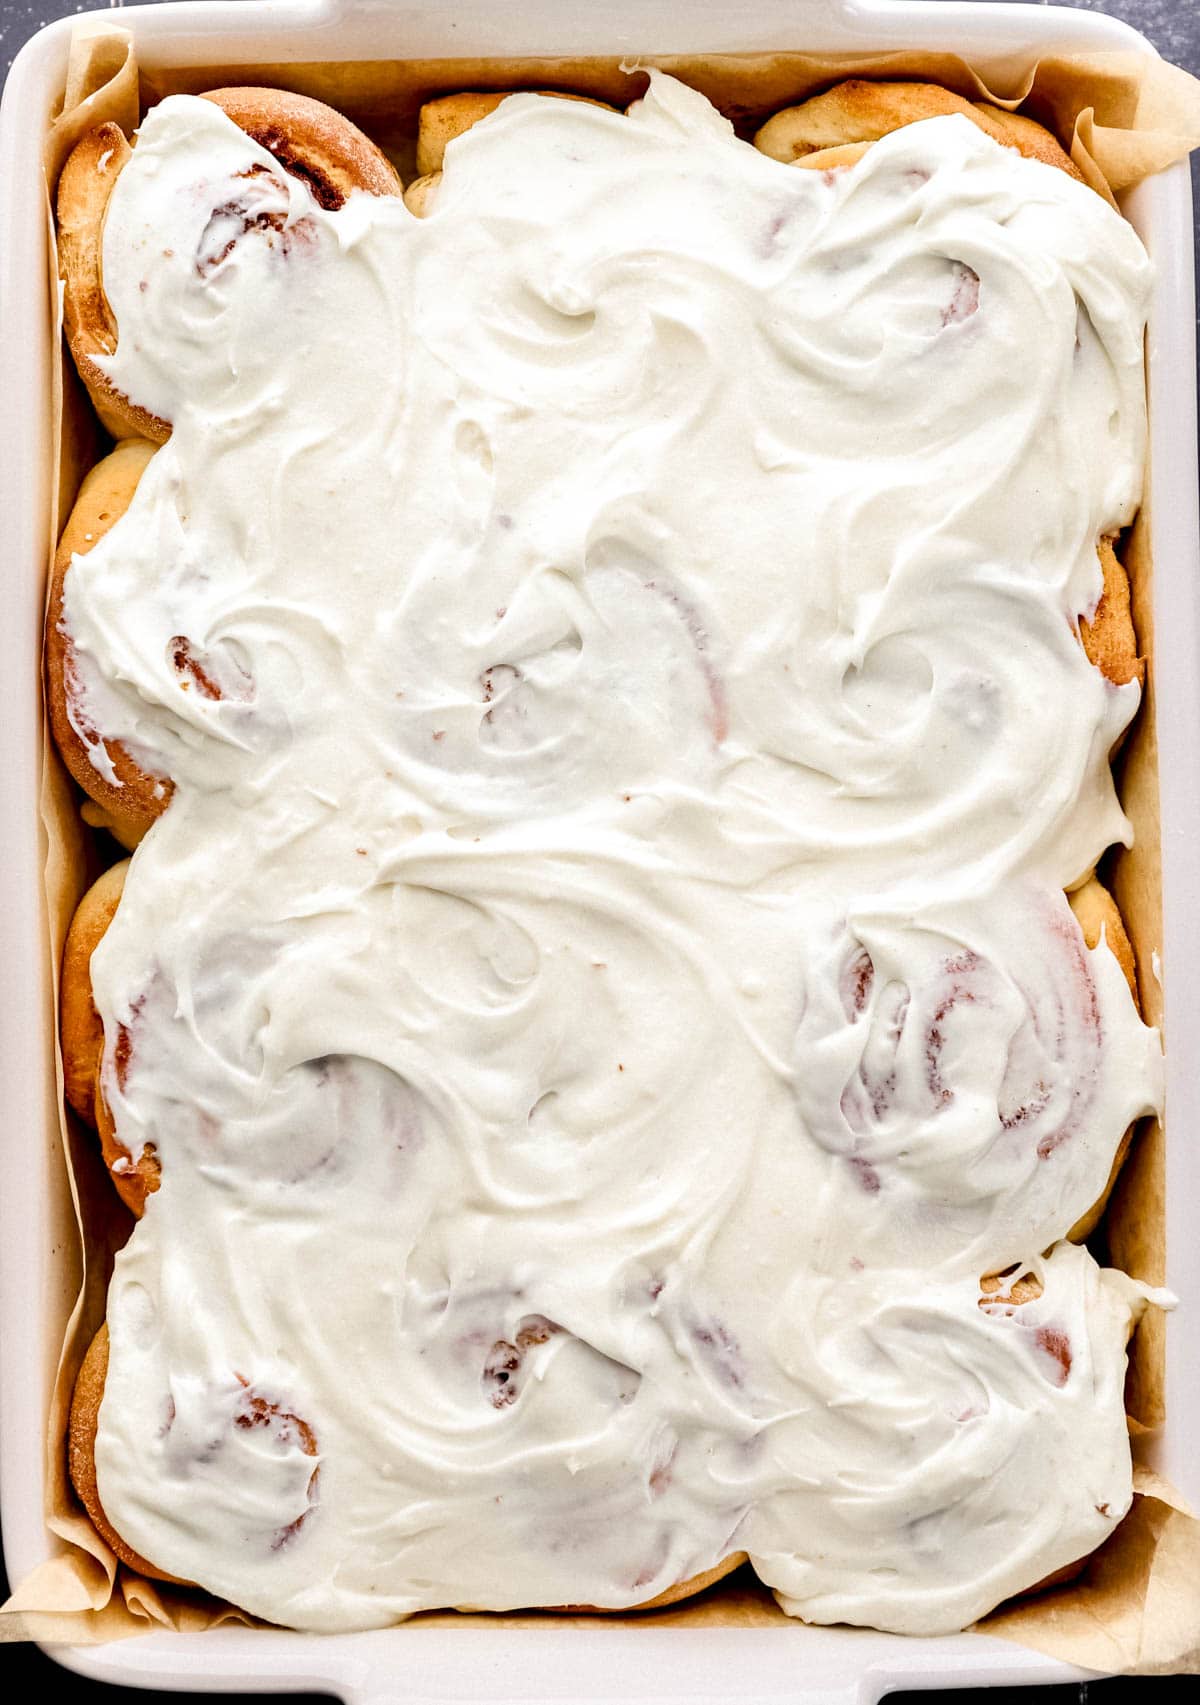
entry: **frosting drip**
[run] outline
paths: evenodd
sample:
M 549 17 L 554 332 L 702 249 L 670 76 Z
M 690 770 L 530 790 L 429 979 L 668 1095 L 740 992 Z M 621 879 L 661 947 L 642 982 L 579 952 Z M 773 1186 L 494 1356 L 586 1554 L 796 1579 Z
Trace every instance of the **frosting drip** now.
M 895 133 L 844 173 L 793 171 L 743 145 L 701 96 L 659 74 L 630 115 L 521 95 L 451 145 L 431 216 L 358 194 L 331 214 L 210 103 L 174 96 L 151 112 L 109 204 L 103 272 L 120 333 L 112 378 L 174 426 L 121 522 L 67 577 L 63 618 L 77 654 L 79 726 L 119 741 L 177 792 L 135 855 L 121 907 L 91 965 L 108 1044 L 102 1079 L 121 1143 L 159 1154 L 162 1184 L 116 1263 L 96 1468 L 109 1519 L 148 1558 L 272 1620 L 322 1630 L 377 1625 L 428 1606 L 633 1605 L 739 1549 L 800 1616 L 923 1632 L 955 1629 L 1100 1542 L 1130 1503 L 1121 1373 L 1138 1287 L 1061 1239 L 1102 1190 L 1127 1122 L 1159 1103 L 1159 1056 L 1106 945 L 1088 952 L 1062 895 L 1126 829 L 1106 762 L 1138 699 L 1090 667 L 1075 630 L 1101 589 L 1094 541 L 1132 518 L 1144 448 L 1141 342 L 1149 269 L 1134 233 L 1091 192 L 947 117 Z M 1033 1301 L 980 1293 L 979 1276 L 1019 1262 L 1041 1285 Z

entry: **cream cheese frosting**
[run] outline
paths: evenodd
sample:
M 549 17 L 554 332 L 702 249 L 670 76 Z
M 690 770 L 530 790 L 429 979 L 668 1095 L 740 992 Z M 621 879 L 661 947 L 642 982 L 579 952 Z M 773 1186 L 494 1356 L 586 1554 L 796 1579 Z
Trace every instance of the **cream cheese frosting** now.
M 1101 591 L 1095 542 L 1133 517 L 1145 435 L 1141 348 L 1150 266 L 1132 230 L 1090 190 L 946 117 L 892 134 L 844 172 L 797 171 L 755 152 L 695 91 L 659 74 L 628 115 L 521 94 L 452 144 L 430 216 L 360 194 L 330 213 L 211 103 L 174 96 L 152 110 L 111 196 L 104 241 L 104 285 L 120 331 L 112 380 L 173 427 L 120 523 L 66 577 L 63 623 L 76 651 L 76 717 L 102 770 L 114 738 L 176 793 L 134 856 L 121 906 L 91 965 L 107 1040 L 102 1082 L 122 1145 L 157 1151 L 162 1183 L 115 1265 L 96 1460 L 102 1505 L 123 1538 L 155 1563 L 275 1622 L 324 1630 L 377 1626 L 430 1606 L 633 1605 L 741 1550 L 794 1615 L 923 1633 L 956 1629 L 1104 1540 L 1132 1497 L 1122 1390 L 1126 1333 L 1145 1295 L 1063 1238 L 1102 1190 L 1127 1123 L 1160 1104 L 1160 1054 L 1105 943 L 1089 952 L 1063 896 L 1127 830 L 1107 761 L 1139 698 L 1089 665 L 1076 630 Z M 1042 1284 L 1033 1302 L 980 1292 L 979 1276 L 1016 1265 Z

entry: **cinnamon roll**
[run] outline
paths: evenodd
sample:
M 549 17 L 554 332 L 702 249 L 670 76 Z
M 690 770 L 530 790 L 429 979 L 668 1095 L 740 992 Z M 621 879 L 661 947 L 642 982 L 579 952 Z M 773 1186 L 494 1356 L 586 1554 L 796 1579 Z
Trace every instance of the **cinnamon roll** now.
M 969 101 L 940 86 L 931 83 L 872 81 L 851 79 L 773 116 L 755 133 L 754 145 L 776 160 L 815 169 L 831 169 L 854 164 L 875 140 L 918 121 L 955 114 L 964 117 L 999 144 L 1015 149 L 1024 156 L 1055 167 L 1082 181 L 1077 167 L 1048 130 L 1023 114 L 1008 112 L 989 103 Z
M 82 897 L 70 924 L 63 952 L 60 988 L 60 1031 L 66 1099 L 79 1115 L 95 1126 L 96 1080 L 104 1045 L 103 1029 L 93 1001 L 90 968 L 91 955 L 102 938 L 118 907 L 130 861 L 124 859 L 104 872 Z
M 432 210 L 441 178 L 445 151 L 449 143 L 496 110 L 503 101 L 523 91 L 457 92 L 425 103 L 419 113 L 416 159 L 418 176 L 404 190 L 404 202 L 417 217 L 424 217 Z M 543 96 L 607 107 L 605 103 L 590 97 L 564 91 L 541 90 L 533 92 Z
M 320 1474 L 318 1441 L 312 1427 L 267 1385 L 234 1370 L 222 1378 L 204 1382 L 192 1379 L 162 1393 L 160 1426 L 154 1448 L 172 1476 L 199 1484 L 210 1498 L 235 1501 L 244 1524 L 237 1541 L 270 1554 L 294 1542 L 318 1507 Z M 109 1380 L 110 1342 L 108 1325 L 103 1325 L 92 1340 L 76 1378 L 68 1425 L 68 1462 L 71 1481 L 92 1522 L 119 1561 L 149 1578 L 190 1586 L 137 1553 L 109 1521 L 100 1493 L 97 1452 L 101 1408 Z M 257 1485 L 252 1517 L 247 1521 L 236 1491 L 240 1479 Z
M 1137 1010 L 1130 945 L 1113 898 L 1094 877 L 1077 894 L 1053 903 L 1015 883 L 972 907 L 928 907 L 919 919 L 886 905 L 857 911 L 836 935 L 830 959 L 812 964 L 794 1054 L 798 1106 L 806 1133 L 834 1160 L 825 1206 L 853 1248 L 899 1263 L 909 1239 L 918 1235 L 929 1261 L 1047 1249 L 1062 1236 L 1080 1240 L 1095 1227 L 1128 1147 L 1130 1125 L 1150 1108 L 1139 1094 L 1125 1101 L 1119 1085 L 1134 1075 L 1109 1038 Z M 1013 938 L 1025 944 L 1019 963 L 1008 949 Z M 1156 1044 L 1144 1033 L 1150 1067 Z
M 972 102 L 938 85 L 918 82 L 893 82 L 852 79 L 772 116 L 755 134 L 754 145 L 773 159 L 811 169 L 828 170 L 854 165 L 875 141 L 895 131 L 930 118 L 959 115 L 1000 144 L 1082 181 L 1081 173 L 1050 131 L 1025 115 L 982 102 Z M 1080 630 L 1086 654 L 1115 685 L 1145 679 L 1133 629 L 1128 574 L 1116 554 L 1112 537 L 1103 537 L 1096 543 L 1103 575 L 1103 593 L 1091 617 L 1081 619 Z
M 116 439 L 140 436 L 162 444 L 170 434 L 170 422 L 143 401 L 119 389 L 109 372 L 109 359 L 117 352 L 120 330 L 104 286 L 104 231 L 109 202 L 119 176 L 133 151 L 117 124 L 109 122 L 84 135 L 63 166 L 57 194 L 58 250 L 68 346 L 101 422 Z M 212 91 L 201 97 L 218 106 L 277 163 L 278 169 L 303 182 L 321 208 L 336 209 L 356 190 L 379 196 L 399 195 L 401 184 L 386 156 L 343 116 L 318 101 L 282 90 L 234 87 Z M 215 206 L 210 222 L 222 224 L 222 240 L 232 244 L 238 231 L 283 229 L 285 214 L 269 202 L 249 172 L 230 185 L 227 200 Z M 261 180 L 269 170 L 261 161 L 252 170 Z M 196 265 L 212 264 L 210 258 L 198 251 Z
M 80 814 L 83 822 L 96 831 L 109 834 L 126 852 L 132 853 L 141 842 L 150 825 L 148 821 L 129 816 L 102 805 L 88 797 L 81 805 Z
M 125 439 L 86 475 L 56 550 L 48 602 L 45 644 L 47 706 L 51 731 L 60 754 L 72 777 L 121 832 L 136 841 L 170 801 L 171 781 L 146 770 L 119 741 L 105 739 L 83 697 L 74 646 L 64 623 L 64 585 L 74 557 L 88 554 L 125 513 L 156 447 L 146 438 Z
M 424 103 L 419 112 L 416 154 L 416 168 L 421 179 L 441 172 L 447 145 L 497 109 L 504 100 L 523 91 L 502 90 L 498 91 L 453 93 Z M 530 92 L 548 97 L 584 103 L 612 110 L 608 103 L 586 96 L 565 91 L 544 89 Z
M 106 1036 L 92 996 L 91 958 L 116 914 L 130 864 L 126 859 L 108 869 L 84 895 L 73 918 L 64 948 L 60 989 L 60 1028 L 65 1089 L 70 1104 L 98 1133 L 103 1159 L 119 1195 L 136 1217 L 143 1213 L 147 1196 L 159 1187 L 160 1171 L 154 1142 L 141 1145 L 136 1155 L 119 1139 L 101 1076 Z M 115 1037 L 111 1065 L 115 1087 L 122 1088 L 128 1070 L 132 1046 L 131 1026 L 121 1025 Z

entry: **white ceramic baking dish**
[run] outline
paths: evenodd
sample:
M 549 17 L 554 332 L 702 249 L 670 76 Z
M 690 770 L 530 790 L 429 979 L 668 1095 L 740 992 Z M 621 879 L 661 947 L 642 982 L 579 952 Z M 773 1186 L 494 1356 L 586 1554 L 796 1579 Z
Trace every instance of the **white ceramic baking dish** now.
M 50 379 L 52 352 L 40 140 L 63 83 L 71 23 L 64 20 L 33 39 L 13 64 L 0 114 L 0 293 L 4 406 L 0 416 L 0 678 L 4 683 L 0 812 L 7 903 L 0 914 L 0 1079 L 6 1087 L 5 1178 L 0 1209 L 0 1485 L 7 1567 L 17 1581 L 53 1551 L 42 1520 L 42 1445 L 47 1393 L 77 1279 L 53 1111 L 53 1021 L 41 904 L 39 656 L 47 541 Z M 873 1701 L 894 1688 L 1051 1682 L 1082 1678 L 1082 1673 L 1002 1641 L 971 1635 L 924 1641 L 843 1628 L 687 1628 L 545 1619 L 535 1626 L 457 1624 L 328 1637 L 228 1628 L 193 1637 L 159 1633 L 102 1647 L 53 1649 L 67 1666 L 113 1683 L 186 1689 L 328 1691 L 349 1700 L 648 1701 Z M 1051 50 L 1153 49 L 1128 26 L 1096 13 L 1032 6 L 895 0 L 312 0 L 202 0 L 123 12 L 143 66 L 485 55 L 921 48 L 958 50 L 993 72 Z M 1200 1038 L 1200 904 L 1194 863 L 1200 842 L 1200 633 L 1191 207 L 1187 166 L 1180 165 L 1139 187 L 1125 207 L 1158 263 L 1149 342 L 1152 448 L 1149 496 L 1155 567 L 1157 717 L 1161 762 L 1170 1143 L 1169 1280 L 1183 1304 L 1169 1325 L 1168 1427 L 1144 1446 L 1149 1459 L 1200 1505 L 1200 1250 L 1192 1206 L 1200 1200 L 1200 1078 L 1193 1069 Z

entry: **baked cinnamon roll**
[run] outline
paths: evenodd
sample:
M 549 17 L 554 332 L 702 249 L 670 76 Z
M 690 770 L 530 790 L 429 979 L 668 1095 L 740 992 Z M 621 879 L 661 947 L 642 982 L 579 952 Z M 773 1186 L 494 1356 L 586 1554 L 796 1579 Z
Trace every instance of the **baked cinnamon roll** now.
M 983 102 L 972 102 L 936 84 L 851 79 L 773 116 L 755 133 L 754 146 L 775 160 L 812 169 L 831 170 L 856 164 L 876 140 L 912 124 L 934 117 L 961 115 L 1001 145 L 1083 181 L 1081 173 L 1053 135 L 1030 117 Z M 1129 577 L 1115 553 L 1113 538 L 1103 537 L 1096 544 L 1103 574 L 1103 593 L 1090 619 L 1080 619 L 1080 635 L 1086 654 L 1113 684 L 1144 683 L 1144 664 L 1139 655 L 1131 616 Z M 974 311 L 974 301 L 966 303 L 966 311 Z
M 250 1455 L 230 1471 L 236 1473 L 253 1472 L 267 1456 L 300 1453 L 306 1458 L 319 1458 L 318 1441 L 308 1421 L 262 1390 L 243 1373 L 235 1371 L 216 1388 L 198 1392 L 189 1389 L 197 1414 L 179 1416 L 176 1395 L 164 1392 L 161 1448 L 165 1456 L 176 1458 L 175 1471 L 187 1475 L 194 1461 L 219 1462 L 248 1434 L 256 1443 Z M 120 1561 L 147 1577 L 177 1584 L 191 1584 L 167 1573 L 139 1554 L 109 1522 L 99 1494 L 96 1449 L 100 1407 L 104 1399 L 109 1367 L 109 1334 L 105 1324 L 93 1338 L 76 1378 L 68 1427 L 68 1462 L 71 1481 L 96 1529 Z M 270 1496 L 263 1496 L 264 1542 L 273 1551 L 293 1541 L 317 1506 L 320 1469 L 315 1464 L 307 1474 L 305 1509 L 271 1526 Z M 197 1419 L 208 1436 L 198 1438 Z
M 102 424 L 116 439 L 139 436 L 161 444 L 170 434 L 170 423 L 115 387 L 103 360 L 116 352 L 119 332 L 103 283 L 103 236 L 110 196 L 133 150 L 116 123 L 105 123 L 83 137 L 67 159 L 60 178 L 57 199 L 60 274 L 64 284 L 64 315 L 68 342 L 74 361 Z M 277 160 L 284 171 L 306 183 L 321 208 L 339 208 L 354 189 L 381 196 L 400 194 L 401 184 L 387 157 L 346 118 L 318 101 L 282 90 L 227 87 L 203 95 Z
M 1027 1305 L 1036 1304 L 1044 1295 L 1043 1283 L 1036 1273 L 1018 1268 L 983 1276 L 980 1280 L 979 1308 L 987 1314 L 1022 1322 L 1021 1310 Z M 1051 1374 L 1056 1383 L 1064 1382 L 1071 1365 L 1071 1350 L 1069 1341 L 1061 1331 L 1053 1326 L 1031 1322 L 1029 1326 L 1040 1354 L 1047 1359 Z M 1030 1596 L 1077 1579 L 1088 1559 L 1082 1558 L 1053 1571 L 1031 1586 L 1020 1597 Z M 1109 902 L 1119 924 L 1119 913 L 1107 893 L 1096 884 L 1100 894 Z M 1128 941 L 1120 924 L 1121 935 L 1127 948 Z
M 1081 181 L 1081 173 L 1048 130 L 1022 114 L 1011 113 L 985 102 L 971 102 L 935 84 L 851 79 L 771 117 L 754 136 L 755 146 L 774 159 L 815 169 L 832 169 L 853 164 L 875 140 L 907 125 L 930 118 L 957 114 L 969 120 L 995 141 L 1033 159 L 1054 166 Z
M 951 904 L 914 920 L 899 909 L 865 907 L 834 925 L 828 955 L 810 960 L 794 1049 L 796 1096 L 806 1135 L 831 1159 L 830 1212 L 875 1262 L 900 1264 L 915 1227 L 930 1258 L 1013 1259 L 1021 1249 L 1046 1249 L 1063 1237 L 1081 1241 L 1097 1223 L 1130 1140 L 1128 1126 L 1146 1110 L 1144 1100 L 1107 1094 L 1115 1072 L 1105 1036 L 1121 1014 L 1136 1011 L 1132 954 L 1116 902 L 1093 876 L 1068 905 L 1013 884 L 966 917 Z M 1004 949 L 1015 938 L 1027 945 L 1018 964 Z M 1111 953 L 1095 953 L 1103 937 Z
M 90 969 L 91 957 L 115 915 L 130 863 L 125 859 L 106 870 L 81 898 L 67 934 L 62 961 L 60 992 L 60 1027 L 66 1100 L 88 1123 L 95 1124 L 96 1079 L 104 1044 L 103 1028 L 93 1002 Z
M 1002 1273 L 981 1277 L 978 1307 L 987 1314 L 1021 1322 L 1021 1310 L 1027 1305 L 1036 1304 L 1044 1294 L 1044 1285 L 1035 1273 L 1015 1269 Z M 1071 1349 L 1069 1341 L 1059 1328 L 1033 1322 L 1029 1327 L 1040 1355 L 1046 1360 L 1055 1383 L 1064 1383 L 1071 1366 Z M 1086 1557 L 1052 1572 L 1031 1586 L 1022 1598 L 1077 1579 L 1086 1564 Z
M 523 91 L 467 92 L 449 95 L 426 103 L 420 108 L 416 160 L 419 175 L 404 190 L 404 202 L 417 217 L 425 217 L 432 208 L 441 176 L 445 152 L 448 144 L 498 108 L 512 94 Z M 607 104 L 591 97 L 561 91 L 541 90 L 533 92 L 546 96 L 609 108 Z
M 117 911 L 130 863 L 126 859 L 107 870 L 84 895 L 72 921 L 64 948 L 60 990 L 60 1019 L 65 1091 L 72 1108 L 98 1131 L 103 1159 L 119 1195 L 136 1217 L 143 1213 L 147 1196 L 159 1187 L 160 1170 L 154 1144 L 147 1144 L 135 1158 L 117 1136 L 115 1124 L 100 1082 L 105 1039 L 101 1021 L 94 1004 L 90 960 Z M 133 1040 L 124 1026 L 116 1038 L 113 1069 L 120 1085 L 128 1068 Z
M 51 732 L 68 771 L 84 790 L 134 842 L 170 801 L 171 782 L 147 773 L 118 742 L 106 742 L 89 717 L 81 696 L 73 645 L 63 623 L 64 582 L 74 556 L 88 554 L 126 512 L 155 448 L 145 437 L 124 440 L 86 476 L 60 540 L 53 567 L 47 614 L 46 645 L 46 691 Z
M 441 172 L 447 145 L 494 111 L 509 96 L 523 91 L 504 90 L 500 91 L 455 93 L 424 103 L 419 112 L 416 160 L 418 174 L 422 178 Z M 595 105 L 611 110 L 607 103 L 588 96 L 556 90 L 537 90 L 532 92 L 544 96 Z

